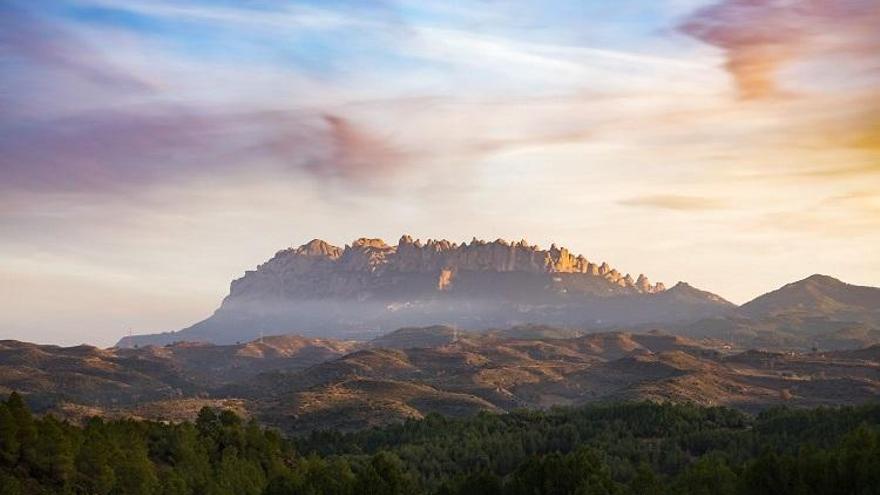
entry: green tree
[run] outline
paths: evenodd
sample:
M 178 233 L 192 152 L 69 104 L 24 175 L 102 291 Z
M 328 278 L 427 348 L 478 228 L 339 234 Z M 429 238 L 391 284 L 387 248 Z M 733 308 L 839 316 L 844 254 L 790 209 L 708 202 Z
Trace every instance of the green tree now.
M 75 471 L 73 445 L 63 429 L 63 425 L 52 416 L 48 416 L 37 424 L 37 438 L 35 444 L 35 457 L 31 464 L 38 473 L 49 481 L 52 486 L 63 487 L 71 482 Z
M 619 493 L 619 488 L 611 478 L 609 470 L 594 450 L 584 447 L 567 455 L 555 453 L 541 457 L 534 457 L 515 472 L 510 488 L 512 493 L 526 495 L 549 495 L 559 493 L 608 494 Z
M 416 483 L 405 471 L 401 460 L 393 453 L 383 451 L 374 455 L 362 471 L 358 473 L 358 478 L 355 493 L 369 495 L 405 495 L 417 493 Z
M 16 419 L 10 411 L 6 403 L 0 403 L 0 466 L 12 467 L 18 462 L 20 446 L 18 435 L 18 427 Z
M 110 464 L 111 457 L 110 446 L 107 440 L 101 433 L 98 427 L 90 426 L 84 432 L 85 438 L 77 453 L 75 462 L 77 471 L 76 482 L 76 491 L 80 493 L 98 495 L 105 495 L 110 493 L 115 483 L 115 473 Z
M 195 493 L 204 493 L 208 484 L 209 480 L 213 478 L 213 472 L 211 464 L 211 449 L 214 444 L 200 437 L 197 429 L 191 424 L 184 424 L 173 428 L 173 433 L 167 436 L 166 457 L 163 461 L 175 467 L 175 471 L 185 482 L 187 487 Z
M 448 492 L 452 494 L 471 495 L 500 495 L 504 492 L 501 478 L 495 474 L 485 470 L 482 470 L 477 472 L 471 473 L 461 479 L 457 483 L 453 483 L 453 488 Z
M 17 442 L 19 446 L 19 462 L 32 463 L 36 461 L 36 453 L 35 449 L 36 445 L 37 431 L 33 418 L 22 397 L 16 392 L 12 392 L 7 400 L 6 405 L 9 412 L 13 417 L 16 427 Z
M 236 449 L 228 448 L 223 452 L 221 460 L 216 469 L 215 480 L 216 493 L 243 495 L 258 495 L 262 493 L 266 483 L 265 477 L 258 463 L 239 457 Z
M 159 482 L 155 471 L 155 467 L 148 457 L 145 443 L 134 434 L 130 442 L 116 454 L 114 466 L 114 474 L 116 482 L 111 493 L 115 495 L 151 495 L 157 493 L 159 489 Z
M 629 485 L 629 490 L 632 495 L 660 495 L 664 493 L 663 485 L 649 465 L 645 463 L 640 463 L 637 468 L 635 475 Z
M 206 406 L 199 411 L 195 424 L 199 432 L 203 437 L 217 439 L 222 432 L 222 425 L 217 415 L 214 410 Z
M 687 468 L 676 480 L 673 486 L 673 493 L 686 493 L 690 495 L 735 495 L 737 491 L 737 476 L 728 466 L 724 460 L 717 456 L 709 455 L 701 458 Z M 777 492 L 764 492 L 768 494 Z
M 170 469 L 162 471 L 159 476 L 160 482 L 160 488 L 159 493 L 162 495 L 187 495 L 194 493 L 188 486 L 186 481 L 177 470 Z
M 846 436 L 841 447 L 842 454 L 841 465 L 846 467 L 842 473 L 849 481 L 854 493 L 880 493 L 880 434 L 877 430 L 873 430 L 864 425 L 860 425 L 857 429 Z
M 0 471 L 0 495 L 22 495 L 25 493 L 20 480 L 8 473 Z

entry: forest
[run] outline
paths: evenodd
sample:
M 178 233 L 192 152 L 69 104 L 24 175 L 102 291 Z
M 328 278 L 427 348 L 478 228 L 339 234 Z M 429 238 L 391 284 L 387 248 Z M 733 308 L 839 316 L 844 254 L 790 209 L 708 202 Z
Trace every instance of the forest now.
M 775 408 L 752 416 L 732 409 L 681 404 L 621 403 L 454 418 L 433 415 L 395 425 L 354 432 L 318 431 L 303 437 L 286 438 L 278 432 L 227 412 L 203 408 L 194 423 L 91 419 L 82 424 L 72 424 L 48 415 L 33 415 L 20 395 L 13 393 L 0 403 L 0 494 L 240 495 L 325 494 L 483 494 L 487 495 L 598 494 L 880 494 L 880 405 L 807 409 Z

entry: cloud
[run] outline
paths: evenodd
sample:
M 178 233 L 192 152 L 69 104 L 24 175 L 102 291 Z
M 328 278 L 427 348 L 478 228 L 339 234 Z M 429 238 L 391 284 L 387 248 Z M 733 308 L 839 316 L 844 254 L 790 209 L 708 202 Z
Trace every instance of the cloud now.
M 278 5 L 271 9 L 254 7 L 229 7 L 186 2 L 123 0 L 80 0 L 84 4 L 97 7 L 123 11 L 138 15 L 170 19 L 178 21 L 183 20 L 203 22 L 214 25 L 221 24 L 237 27 L 246 27 L 258 29 L 274 29 L 285 33 L 297 28 L 314 29 L 342 29 L 356 27 L 371 27 L 379 24 L 368 19 L 378 11 L 385 12 L 382 8 L 363 9 L 353 9 L 358 15 L 345 15 L 326 9 L 303 5 Z
M 698 211 L 713 210 L 725 208 L 725 203 L 717 199 L 698 196 L 692 196 L 668 194 L 654 194 L 634 197 L 617 202 L 621 205 L 666 210 L 685 211 Z
M 258 263 L 278 248 L 307 235 L 348 239 L 368 228 L 385 237 L 403 231 L 443 230 L 450 236 L 529 234 L 545 242 L 563 241 L 660 275 L 710 282 L 743 296 L 779 273 L 779 265 L 799 268 L 820 258 L 867 280 L 879 276 L 869 248 L 880 242 L 877 203 L 880 100 L 875 0 L 707 0 L 716 4 L 686 16 L 682 10 L 702 1 L 644 2 L 613 10 L 583 2 L 556 4 L 482 2 L 480 12 L 442 2 L 304 2 L 216 2 L 201 0 L 63 0 L 59 2 L 0 1 L 0 159 L 0 256 L 36 281 L 22 298 L 36 305 L 20 316 L 36 330 L 32 310 L 45 308 L 45 293 L 83 303 L 80 316 L 52 316 L 39 324 L 116 335 L 120 328 L 175 328 L 210 311 L 236 273 Z M 100 323 L 106 291 L 124 292 L 119 307 L 177 287 L 181 293 L 202 294 L 177 321 L 155 322 L 143 311 Z M 717 270 L 720 257 L 731 268 L 750 264 L 763 279 L 745 281 L 735 268 Z M 145 306 L 158 315 L 169 302 L 156 298 Z M 20 310 L 18 302 L 0 312 L 7 323 Z M 69 273 L 82 275 L 83 284 L 62 283 Z M 667 36 L 683 14 L 682 36 Z M 679 262 L 683 248 L 691 252 L 689 268 Z M 579 212 L 575 223 L 559 211 Z M 694 230 L 694 218 L 712 218 Z
M 377 176 L 382 176 L 402 165 L 407 158 L 407 154 L 396 147 L 388 140 L 360 128 L 350 120 L 339 116 L 328 114 L 322 117 L 327 126 L 328 138 L 332 151 L 328 159 L 312 161 L 309 165 L 309 169 L 320 174 L 346 178 L 368 180 Z
M 876 213 L 880 213 L 880 191 L 865 189 L 858 189 L 831 197 L 826 200 L 826 204 L 845 204 L 863 207 L 872 210 Z M 875 217 L 880 219 L 880 216 Z
M 220 174 L 288 174 L 302 172 L 349 181 L 371 180 L 387 176 L 403 163 L 404 156 L 391 143 L 342 116 L 288 111 L 210 112 L 196 108 L 166 106 L 85 113 L 66 118 L 8 126 L 0 136 L 2 188 L 23 189 L 35 191 L 86 191 L 109 192 Z
M 720 0 L 685 17 L 678 27 L 681 32 L 720 49 L 724 57 L 724 66 L 735 84 L 738 108 L 768 117 L 766 128 L 753 126 L 748 135 L 750 147 L 763 140 L 770 145 L 754 162 L 777 163 L 761 174 L 784 181 L 840 182 L 859 179 L 874 180 L 880 172 L 880 31 L 880 5 L 874 0 Z M 742 120 L 747 124 L 755 124 L 756 120 Z
M 321 180 L 363 185 L 377 182 L 402 169 L 431 173 L 430 167 L 477 166 L 484 157 L 508 151 L 584 142 L 595 134 L 598 123 L 615 119 L 617 107 L 632 107 L 635 98 L 606 112 L 597 106 L 599 97 L 584 98 L 578 93 L 587 82 L 622 99 L 635 87 L 655 87 L 655 75 L 673 79 L 685 68 L 709 72 L 703 62 L 650 54 L 535 41 L 511 32 L 486 33 L 419 19 L 398 23 L 401 13 L 390 6 L 360 17 L 358 8 L 269 5 L 237 7 L 194 2 L 74 0 L 70 9 L 76 16 L 16 7 L 5 39 L 11 50 L 26 55 L 32 64 L 75 73 L 101 85 L 97 88 L 67 87 L 64 79 L 43 76 L 31 67 L 15 67 L 22 80 L 40 82 L 41 88 L 23 84 L 15 96 L 30 105 L 24 119 L 0 114 L 0 172 L 4 187 L 40 191 L 113 191 L 222 174 L 308 174 Z M 346 68 L 345 76 L 287 63 L 290 38 L 323 50 L 326 39 L 308 37 L 327 30 L 345 30 L 338 46 L 328 48 Z M 196 56 L 189 45 L 182 49 L 177 34 L 196 23 L 230 29 L 217 36 L 223 45 L 243 50 L 232 62 Z M 438 94 L 447 102 L 431 108 L 408 107 L 394 102 Z M 138 29 L 108 19 L 103 9 L 139 18 Z M 364 45 L 378 50 L 392 62 L 378 59 L 376 67 L 361 60 Z M 254 31 L 266 36 L 258 47 L 250 45 Z M 249 50 L 261 52 L 253 61 L 238 57 Z M 82 12 L 102 11 L 97 21 Z M 357 104 L 372 99 L 384 100 L 372 105 Z M 155 81 L 155 86 L 133 84 L 142 81 Z M 69 101 L 83 102 L 82 106 L 67 107 Z
M 122 112 L 93 112 L 41 123 L 31 123 L 5 132 L 0 145 L 6 152 L 0 159 L 0 166 L 7 184 L 35 188 L 43 186 L 76 189 L 102 188 L 128 182 L 143 182 L 181 172 L 182 162 L 192 159 L 190 151 L 208 146 L 213 136 L 220 133 L 222 125 L 182 111 L 151 111 L 150 113 Z
M 741 98 L 750 99 L 779 96 L 787 92 L 778 81 L 780 71 L 785 67 L 806 60 L 831 59 L 831 68 L 844 62 L 847 57 L 872 60 L 880 48 L 880 8 L 875 0 L 722 0 L 715 4 L 699 9 L 684 20 L 678 29 L 684 33 L 723 50 L 726 58 L 725 67 L 733 77 Z M 868 70 L 877 70 L 876 65 Z
M 2 2 L 0 6 L 0 62 L 8 62 L 12 60 L 23 60 L 43 68 L 68 72 L 88 81 L 106 87 L 137 91 L 147 91 L 151 89 L 151 85 L 121 70 L 100 57 L 82 40 L 59 24 L 47 20 L 19 6 L 14 2 Z
M 836 178 L 845 178 L 862 177 L 866 175 L 873 175 L 880 174 L 880 163 L 866 163 L 858 165 L 839 165 L 822 168 L 816 168 L 804 170 L 799 170 L 782 176 L 789 179 L 791 176 L 824 180 Z
M 817 203 L 810 209 L 806 210 L 769 212 L 759 218 L 750 228 L 793 233 L 812 239 L 842 239 L 846 240 L 857 239 L 861 242 L 869 242 L 877 237 L 875 233 L 880 226 L 878 218 L 876 205 L 870 206 L 847 204 L 842 204 L 838 207 L 831 207 Z

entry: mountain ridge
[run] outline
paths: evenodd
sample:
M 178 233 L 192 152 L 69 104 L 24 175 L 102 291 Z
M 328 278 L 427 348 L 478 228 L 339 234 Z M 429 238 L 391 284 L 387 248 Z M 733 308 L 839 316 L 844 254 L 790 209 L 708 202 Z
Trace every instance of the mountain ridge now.
M 482 411 L 502 412 L 520 408 L 541 408 L 621 399 L 725 405 L 751 411 L 777 405 L 857 404 L 875 399 L 880 391 L 878 347 L 830 353 L 773 352 L 723 348 L 718 341 L 693 339 L 658 331 L 644 332 L 615 331 L 582 334 L 548 327 L 507 328 L 480 334 L 440 326 L 402 329 L 366 344 L 288 336 L 270 337 L 235 345 L 182 343 L 134 349 L 44 346 L 13 341 L 0 341 L 0 392 L 20 391 L 35 409 L 78 420 L 95 415 L 173 420 L 193 419 L 203 405 L 228 408 L 291 433 L 326 428 L 359 429 L 437 413 L 465 417 Z
M 418 240 L 404 234 L 394 247 L 380 239 L 363 237 L 341 248 L 316 238 L 300 246 L 279 250 L 273 257 L 231 283 L 229 292 L 213 315 L 182 331 L 122 338 L 120 346 L 163 344 L 179 340 L 205 340 L 221 344 L 254 338 L 259 334 L 287 333 L 344 338 L 372 338 L 391 328 L 445 324 L 480 329 L 527 324 L 547 324 L 596 328 L 643 323 L 686 321 L 725 314 L 735 306 L 717 295 L 695 289 L 681 282 L 669 290 L 661 283 L 651 283 L 643 273 L 634 278 L 610 266 L 607 262 L 595 262 L 553 244 L 546 250 L 522 240 L 517 242 L 473 240 L 460 244 L 446 240 Z
M 377 238 L 361 237 L 342 247 L 317 239 L 276 252 L 270 259 L 231 282 L 230 289 L 215 312 L 206 319 L 180 331 L 124 337 L 117 346 L 162 345 L 178 341 L 205 341 L 223 345 L 255 338 L 260 335 L 289 334 L 367 341 L 394 329 L 440 325 L 483 331 L 499 328 L 545 325 L 585 332 L 633 327 L 658 328 L 711 338 L 746 338 L 754 345 L 841 348 L 872 344 L 880 333 L 880 288 L 851 285 L 829 276 L 816 274 L 766 293 L 740 306 L 681 281 L 669 288 L 661 283 L 652 284 L 643 273 L 635 279 L 603 262 L 595 262 L 554 244 L 545 249 L 522 240 L 517 242 L 473 240 L 459 244 L 444 239 L 421 241 L 404 234 L 394 246 Z

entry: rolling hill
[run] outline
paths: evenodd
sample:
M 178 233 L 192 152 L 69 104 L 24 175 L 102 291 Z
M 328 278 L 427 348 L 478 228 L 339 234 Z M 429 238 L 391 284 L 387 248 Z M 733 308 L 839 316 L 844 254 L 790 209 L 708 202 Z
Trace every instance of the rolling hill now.
M 368 343 L 359 343 L 285 336 L 226 346 L 185 343 L 142 347 L 135 349 L 43 346 L 12 341 L 0 341 L 0 392 L 20 391 L 38 411 L 51 411 L 72 419 L 96 415 L 176 420 L 192 418 L 204 404 L 229 409 L 292 433 L 325 428 L 358 429 L 439 413 L 450 416 L 466 416 L 482 411 L 502 412 L 520 408 L 542 408 L 619 400 L 644 400 L 726 405 L 751 411 L 782 404 L 804 406 L 862 403 L 880 398 L 880 357 L 873 348 L 851 351 L 801 353 L 727 349 L 712 339 L 697 340 L 660 332 L 609 332 L 572 334 L 572 330 L 547 327 L 521 327 L 478 333 L 437 326 L 401 329 Z

